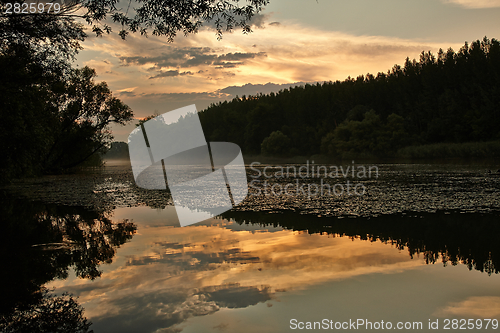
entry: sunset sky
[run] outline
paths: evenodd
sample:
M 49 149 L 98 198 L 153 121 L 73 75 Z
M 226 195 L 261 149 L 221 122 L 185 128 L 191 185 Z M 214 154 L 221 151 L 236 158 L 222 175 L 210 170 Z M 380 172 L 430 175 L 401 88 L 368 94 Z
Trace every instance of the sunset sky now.
M 340 80 L 368 73 L 386 72 L 396 64 L 403 64 L 406 57 L 417 58 L 423 50 L 437 53 L 439 48 L 457 50 L 466 42 L 484 38 L 500 38 L 500 0 L 271 0 L 269 5 L 253 21 L 253 33 L 244 36 L 240 30 L 224 34 L 223 39 L 218 41 L 213 30 L 204 27 L 197 35 L 178 36 L 173 43 L 168 43 L 165 37 L 131 35 L 124 41 L 114 33 L 101 38 L 89 37 L 83 44 L 84 49 L 78 54 L 76 65 L 96 68 L 98 76 L 97 81 L 106 81 L 113 93 L 132 108 L 136 118 L 142 118 L 155 112 L 162 113 L 195 103 L 199 111 L 214 103 L 239 96 L 276 91 L 298 84 Z M 116 141 L 126 141 L 129 133 L 134 128 L 133 124 L 123 127 L 112 127 Z

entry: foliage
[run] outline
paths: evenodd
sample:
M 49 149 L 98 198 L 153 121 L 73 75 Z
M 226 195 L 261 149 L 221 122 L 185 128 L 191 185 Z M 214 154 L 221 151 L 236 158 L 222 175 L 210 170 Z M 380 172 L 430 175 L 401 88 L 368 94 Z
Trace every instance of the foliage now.
M 160 115 L 155 109 L 155 113 L 146 117 L 143 118 L 138 121 L 135 125 L 137 127 L 141 126 L 146 122 L 159 116 Z
M 135 233 L 136 226 L 128 220 L 124 220 L 115 222 L 110 219 L 110 213 L 105 211 L 92 211 L 79 207 L 48 205 L 19 199 L 14 199 L 6 193 L 0 193 L 2 204 L 0 211 L 3 217 L 3 229 L 0 238 L 0 251 L 8 254 L 4 259 L 4 265 L 9 274 L 5 274 L 0 289 L 3 300 L 0 304 L 0 316 L 10 313 L 15 309 L 38 304 L 41 296 L 39 287 L 56 278 L 63 279 L 68 277 L 70 266 L 74 271 L 77 277 L 94 279 L 100 276 L 99 266 L 103 263 L 110 263 L 116 252 L 116 248 L 132 238 Z
M 72 60 L 77 52 L 81 49 L 80 43 L 87 37 L 82 24 L 76 22 L 74 17 L 70 15 L 48 13 L 36 14 L 5 14 L 5 4 L 11 1 L 1 0 L 0 5 L 1 10 L 0 17 L 0 54 L 4 55 L 22 46 L 28 48 L 32 51 L 31 57 L 35 57 L 32 61 L 38 63 L 48 72 L 52 72 L 56 71 L 61 75 L 61 68 L 67 69 L 69 66 L 68 60 Z M 16 3 L 24 3 L 24 1 L 19 1 Z
M 113 96 L 105 82 L 95 83 L 94 79 L 96 75 L 94 69 L 86 68 L 72 70 L 67 82 L 63 82 L 64 85 L 61 90 L 55 92 L 58 106 L 57 114 L 58 120 L 52 129 L 53 137 L 49 152 L 44 158 L 44 171 L 60 168 L 64 169 L 78 165 L 111 142 L 112 137 L 107 127 L 112 123 L 124 124 L 132 119 L 133 114 L 129 107 Z
M 340 124 L 333 132 L 326 135 L 321 142 L 322 152 L 329 155 L 333 155 L 342 156 L 342 152 L 357 153 L 370 152 L 376 155 L 383 155 L 394 154 L 399 147 L 404 143 L 404 139 L 407 135 L 404 129 L 404 118 L 395 114 L 388 115 L 386 122 L 382 122 L 379 116 L 372 109 L 368 112 L 364 113 L 362 121 L 352 120 L 347 120 Z
M 7 315 L 0 315 L 0 330 L 5 333 L 28 332 L 42 332 L 73 333 L 79 333 L 94 332 L 88 330 L 92 323 L 87 320 L 83 314 L 84 310 L 82 306 L 78 304 L 76 300 L 72 295 L 66 294 L 59 296 L 51 294 L 45 289 L 40 290 L 41 297 L 36 303 L 29 307 L 22 306 L 17 308 L 11 313 Z
M 30 15 L 1 13 L 0 18 L 0 69 L 3 78 L 0 84 L 0 114 L 2 121 L 0 128 L 0 138 L 5 146 L 4 162 L 0 167 L 0 183 L 6 182 L 13 178 L 61 171 L 86 162 L 96 165 L 100 163 L 97 152 L 104 148 L 112 139 L 107 126 L 113 123 L 123 124 L 131 119 L 132 113 L 129 108 L 113 96 L 105 83 L 94 83 L 95 71 L 89 68 L 77 69 L 71 68 L 71 61 L 81 47 L 79 43 L 86 37 L 81 24 L 76 23 L 73 17 L 63 10 L 60 15 L 52 14 L 42 14 Z
M 0 70 L 3 74 L 3 79 L 0 83 L 0 113 L 2 120 L 0 136 L 5 148 L 4 155 L 5 161 L 0 167 L 3 181 L 16 177 L 59 171 L 75 166 L 85 161 L 111 141 L 112 137 L 107 127 L 112 123 L 124 124 L 132 118 L 132 113 L 129 107 L 113 96 L 105 83 L 94 83 L 95 71 L 87 67 L 80 69 L 71 69 L 70 66 L 52 71 L 52 67 L 38 61 L 37 51 L 23 45 L 11 45 L 0 54 Z
M 105 159 L 129 159 L 129 153 L 128 144 L 125 142 L 112 142 L 109 149 L 101 156 Z
M 261 150 L 264 155 L 274 155 L 274 156 L 287 153 L 290 146 L 290 139 L 284 134 L 280 131 L 273 131 L 268 137 L 263 140 Z
M 30 26 L 43 26 L 42 34 L 50 34 L 52 38 L 58 38 L 55 32 L 65 25 L 73 25 L 76 18 L 84 19 L 92 27 L 92 31 L 99 36 L 113 31 L 107 19 L 121 25 L 121 29 L 118 33 L 124 40 L 129 32 L 138 32 L 142 35 L 152 34 L 166 37 L 171 42 L 179 31 L 185 34 L 196 33 L 203 24 L 208 22 L 215 27 L 218 38 L 222 37 L 223 31 L 230 31 L 237 27 L 241 28 L 244 33 L 251 32 L 251 27 L 249 22 L 254 15 L 262 10 L 264 6 L 268 4 L 268 0 L 246 0 L 244 4 L 238 0 L 130 0 L 124 6 L 117 7 L 118 0 L 75 0 L 62 2 L 60 13 L 22 14 L 5 14 L 5 6 L 6 0 L 1 1 L 0 27 L 8 27 L 3 31 L 27 31 Z M 31 35 L 37 35 L 37 28 Z M 84 33 L 80 28 L 79 33 Z
M 440 50 L 436 56 L 429 52 L 422 52 L 419 61 L 407 58 L 403 66 L 396 65 L 386 73 L 348 78 L 344 81 L 327 82 L 294 87 L 266 95 L 249 96 L 213 104 L 199 114 L 207 138 L 211 141 L 228 141 L 237 143 L 246 154 L 262 154 L 262 142 L 274 132 L 279 130 L 290 139 L 289 152 L 294 155 L 310 155 L 325 153 L 340 156 L 345 153 L 362 152 L 383 156 L 394 155 L 398 149 L 408 146 L 438 143 L 455 143 L 492 141 L 500 139 L 500 45 L 496 39 L 485 39 L 467 43 L 457 52 Z

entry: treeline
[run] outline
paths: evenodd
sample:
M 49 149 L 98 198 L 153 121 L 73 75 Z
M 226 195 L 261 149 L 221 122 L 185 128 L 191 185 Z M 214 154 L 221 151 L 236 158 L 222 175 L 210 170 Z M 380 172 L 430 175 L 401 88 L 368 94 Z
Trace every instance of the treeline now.
M 369 74 L 340 81 L 294 87 L 266 95 L 244 96 L 212 105 L 199 114 L 208 141 L 227 141 L 237 143 L 246 154 L 260 154 L 289 156 L 323 154 L 341 157 L 347 154 L 370 154 L 376 156 L 393 156 L 404 147 L 442 143 L 488 142 L 500 139 L 500 42 L 486 38 L 466 44 L 457 52 L 450 48 L 446 52 L 440 49 L 437 55 L 427 52 L 422 52 L 418 61 L 407 58 L 403 66 L 396 65 L 386 73 Z

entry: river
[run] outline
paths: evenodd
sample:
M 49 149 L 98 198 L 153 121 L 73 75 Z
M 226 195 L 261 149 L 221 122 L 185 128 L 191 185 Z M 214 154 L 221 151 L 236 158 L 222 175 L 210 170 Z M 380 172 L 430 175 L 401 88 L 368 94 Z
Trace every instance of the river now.
M 128 164 L 112 162 L 102 169 L 89 169 L 77 174 L 53 176 L 17 181 L 3 188 L 2 211 L 5 229 L 2 234 L 5 280 L 2 284 L 4 327 L 30 327 L 35 321 L 60 325 L 61 317 L 42 304 L 58 304 L 72 295 L 72 310 L 62 317 L 81 312 L 92 324 L 94 332 L 286 332 L 301 330 L 378 329 L 398 329 L 425 332 L 455 329 L 494 330 L 500 319 L 500 177 L 498 162 L 415 163 L 339 164 L 313 165 L 313 161 L 295 164 L 247 164 L 249 192 L 246 200 L 235 208 L 209 220 L 181 228 L 168 191 L 139 189 L 135 184 Z M 82 322 L 82 318 L 73 315 L 74 322 Z M 46 294 L 38 297 L 42 287 Z

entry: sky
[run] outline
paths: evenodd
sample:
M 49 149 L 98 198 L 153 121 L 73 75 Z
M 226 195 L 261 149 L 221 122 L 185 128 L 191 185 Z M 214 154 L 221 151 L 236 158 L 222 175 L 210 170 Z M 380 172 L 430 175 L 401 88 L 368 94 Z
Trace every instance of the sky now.
M 207 25 L 196 34 L 185 37 L 181 33 L 171 44 L 164 37 L 129 35 L 125 41 L 115 34 L 99 37 L 89 36 L 82 45 L 84 49 L 77 55 L 76 65 L 95 68 L 98 76 L 96 81 L 106 81 L 114 95 L 132 108 L 136 120 L 155 113 L 159 114 L 192 104 L 200 111 L 215 103 L 239 96 L 275 92 L 292 86 L 310 83 L 341 80 L 369 73 L 387 72 L 396 64 L 402 65 L 407 57 L 418 59 L 421 51 L 432 51 L 435 55 L 440 48 L 459 50 L 464 44 L 484 37 L 500 39 L 500 0 L 270 0 L 269 4 L 252 21 L 252 33 L 245 35 L 238 29 L 224 34 L 222 40 L 217 40 L 214 30 Z M 134 122 L 128 126 L 112 126 L 115 141 L 127 141 L 128 134 L 135 128 Z

